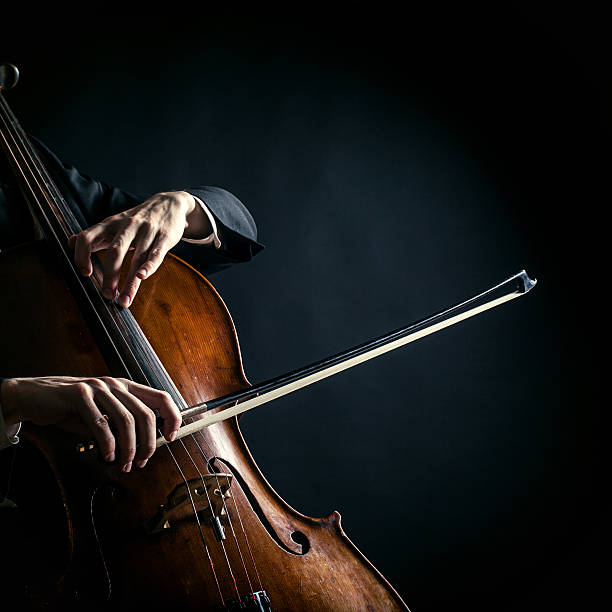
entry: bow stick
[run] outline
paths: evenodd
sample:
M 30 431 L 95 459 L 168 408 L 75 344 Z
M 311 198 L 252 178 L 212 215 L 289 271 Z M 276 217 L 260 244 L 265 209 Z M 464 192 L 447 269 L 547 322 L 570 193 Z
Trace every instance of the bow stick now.
M 530 279 L 526 272 L 522 271 L 485 291 L 407 326 L 302 368 L 253 386 L 246 390 L 220 397 L 182 410 L 183 418 L 201 416 L 197 420 L 184 425 L 178 430 L 175 441 L 209 426 L 240 414 L 323 379 L 446 328 L 525 294 L 535 286 L 536 281 Z M 157 448 L 169 443 L 161 436 L 156 442 Z

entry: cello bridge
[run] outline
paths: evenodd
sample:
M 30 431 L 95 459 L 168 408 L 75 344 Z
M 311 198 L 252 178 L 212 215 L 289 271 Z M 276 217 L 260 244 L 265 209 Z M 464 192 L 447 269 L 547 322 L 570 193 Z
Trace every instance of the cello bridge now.
M 200 521 L 220 525 L 220 516 L 225 515 L 225 500 L 232 498 L 229 491 L 233 476 L 222 472 L 213 474 L 205 474 L 201 477 L 191 479 L 184 483 L 177 485 L 169 495 L 165 504 L 161 505 L 158 511 L 146 526 L 149 534 L 159 533 L 171 528 L 173 524 L 194 518 L 194 507 Z

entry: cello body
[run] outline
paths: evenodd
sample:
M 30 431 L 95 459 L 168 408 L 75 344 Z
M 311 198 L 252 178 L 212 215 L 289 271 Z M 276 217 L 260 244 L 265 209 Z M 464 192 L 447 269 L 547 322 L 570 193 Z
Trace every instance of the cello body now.
M 26 457 L 16 462 L 15 486 L 25 492 L 19 509 L 9 511 L 26 513 L 21 526 L 39 532 L 19 544 L 23 558 L 37 554 L 27 546 L 40 546 L 43 533 L 48 539 L 41 563 L 13 567 L 18 586 L 15 599 L 38 610 L 87 605 L 88 609 L 125 608 L 193 610 L 238 609 L 306 611 L 365 611 L 408 610 L 399 595 L 344 534 L 337 511 L 324 518 L 305 517 L 282 500 L 260 472 L 233 418 L 157 450 L 145 468 L 127 474 L 97 458 L 97 453 L 78 446 L 79 438 L 57 427 L 25 426 L 21 435 L 28 443 L 31 464 Z M 142 285 L 130 310 L 188 406 L 250 387 L 243 370 L 236 331 L 227 308 L 211 284 L 193 268 L 170 255 L 156 274 Z M 3 332 L 0 336 L 0 371 L 5 377 L 63 375 L 95 377 L 111 374 L 67 284 L 43 241 L 13 248 L 0 254 L 0 281 L 6 290 L 2 305 Z M 214 526 L 212 506 L 218 504 L 219 522 Z M 179 471 L 192 486 L 185 487 Z

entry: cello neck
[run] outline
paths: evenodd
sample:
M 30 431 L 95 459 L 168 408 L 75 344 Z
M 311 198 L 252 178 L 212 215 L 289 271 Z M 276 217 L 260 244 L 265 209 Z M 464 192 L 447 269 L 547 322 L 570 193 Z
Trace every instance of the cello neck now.
M 16 178 L 20 189 L 35 221 L 47 240 L 54 243 L 63 250 L 67 249 L 66 240 L 68 236 L 78 232 L 82 229 L 69 206 L 49 174 L 27 135 L 12 112 L 0 90 L 0 143 Z

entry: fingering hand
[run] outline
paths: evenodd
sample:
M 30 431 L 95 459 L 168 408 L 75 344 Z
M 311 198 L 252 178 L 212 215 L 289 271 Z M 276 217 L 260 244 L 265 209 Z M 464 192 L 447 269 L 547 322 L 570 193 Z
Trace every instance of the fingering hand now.
M 69 246 L 74 249 L 74 262 L 83 275 L 90 276 L 93 271 L 91 256 L 94 252 L 107 250 L 103 281 L 102 292 L 107 299 L 114 299 L 119 291 L 118 303 L 124 307 L 130 306 L 142 281 L 150 276 L 158 269 L 169 250 L 179 242 L 188 227 L 191 235 L 199 233 L 205 235 L 211 231 L 210 222 L 191 194 L 183 191 L 157 193 L 136 207 L 109 217 L 75 235 L 69 237 Z M 130 268 L 121 288 L 118 287 L 121 269 L 127 254 L 130 250 L 134 251 Z

